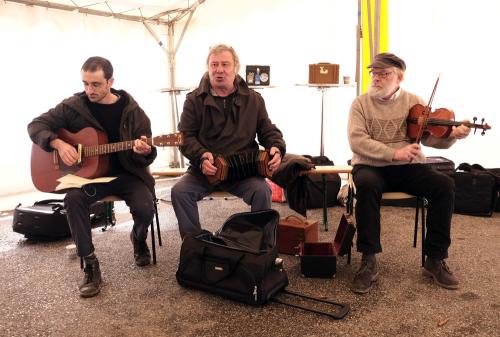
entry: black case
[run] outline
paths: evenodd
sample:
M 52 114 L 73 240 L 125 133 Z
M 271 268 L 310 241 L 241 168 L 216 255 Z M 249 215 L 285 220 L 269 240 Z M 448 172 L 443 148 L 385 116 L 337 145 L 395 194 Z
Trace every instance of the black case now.
M 15 208 L 12 227 L 14 232 L 24 234 L 26 238 L 41 240 L 55 240 L 70 237 L 71 233 L 66 216 L 66 212 L 63 204 L 63 200 L 57 199 L 49 199 L 35 202 L 32 206 L 25 206 L 19 205 Z M 98 227 L 106 222 L 106 210 L 104 202 L 98 202 L 91 206 L 91 219 L 92 227 Z
M 323 208 L 323 179 L 322 175 L 308 175 L 304 177 L 304 186 L 306 193 L 306 205 L 307 209 L 312 209 Z M 332 207 L 336 205 L 338 192 L 340 191 L 341 179 L 339 174 L 335 173 L 336 174 L 326 174 L 327 192 L 327 207 Z M 318 156 L 302 155 L 310 160 L 316 166 L 332 166 L 335 164 L 326 156 Z
M 198 289 L 234 300 L 254 305 L 260 305 L 269 301 L 273 295 L 282 290 L 288 285 L 288 277 L 279 260 L 276 245 L 276 229 L 279 218 L 279 213 L 273 209 L 264 211 L 239 213 L 229 217 L 218 231 L 214 233 L 203 231 L 199 233 L 186 235 L 183 240 L 181 248 L 179 264 L 176 276 L 178 283 L 183 286 Z
M 455 171 L 455 163 L 451 160 L 444 157 L 438 156 L 428 156 L 430 157 L 426 157 L 426 163 L 438 171 L 445 173 L 450 173 Z
M 497 205 L 500 195 L 500 176 L 496 175 L 494 170 L 484 168 L 478 164 L 471 165 L 467 163 L 462 163 L 457 167 L 457 171 L 451 174 L 455 182 L 455 205 L 454 212 L 457 213 L 476 216 L 491 216 Z

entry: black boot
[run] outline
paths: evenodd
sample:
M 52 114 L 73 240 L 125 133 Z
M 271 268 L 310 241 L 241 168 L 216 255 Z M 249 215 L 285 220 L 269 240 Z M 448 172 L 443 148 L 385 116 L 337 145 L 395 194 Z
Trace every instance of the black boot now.
M 150 264 L 151 262 L 151 255 L 148 247 L 146 241 L 140 241 L 135 238 L 133 230 L 130 235 L 130 238 L 133 244 L 134 252 L 134 256 L 135 262 L 137 266 L 145 266 Z
M 98 260 L 94 254 L 92 256 L 84 258 L 85 265 L 84 270 L 85 275 L 82 282 L 79 286 L 80 297 L 92 297 L 96 295 L 100 292 L 101 284 L 101 274 Z

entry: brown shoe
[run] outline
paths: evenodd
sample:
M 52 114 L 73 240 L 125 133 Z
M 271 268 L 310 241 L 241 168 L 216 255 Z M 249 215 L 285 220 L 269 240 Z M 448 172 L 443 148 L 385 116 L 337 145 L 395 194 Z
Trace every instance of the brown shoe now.
M 135 262 L 137 266 L 145 266 L 150 264 L 151 262 L 151 255 L 148 247 L 146 241 L 140 241 L 135 238 L 133 231 L 130 234 L 130 238 L 133 244 L 134 250 L 134 256 Z
M 374 283 L 378 281 L 378 269 L 375 254 L 371 254 L 367 255 L 363 254 L 362 258 L 361 265 L 354 278 L 351 289 L 353 292 L 361 294 L 367 293 L 372 287 Z
M 441 259 L 436 259 L 428 257 L 425 262 L 423 272 L 424 276 L 432 277 L 435 283 L 444 288 L 453 290 L 459 288 L 459 280 L 453 274 L 449 269 L 445 261 Z

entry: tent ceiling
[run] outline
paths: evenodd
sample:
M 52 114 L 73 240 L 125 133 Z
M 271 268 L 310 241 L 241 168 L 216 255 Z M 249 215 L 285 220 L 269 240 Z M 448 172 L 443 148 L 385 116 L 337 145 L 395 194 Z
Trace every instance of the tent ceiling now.
M 103 16 L 132 21 L 156 23 L 159 24 L 167 24 L 178 21 L 188 14 L 194 8 L 206 0 L 147 0 L 143 1 L 127 0 L 53 0 L 49 1 L 33 0 L 6 0 L 4 1 L 18 3 L 33 6 L 37 6 L 60 10 L 79 12 L 85 14 Z

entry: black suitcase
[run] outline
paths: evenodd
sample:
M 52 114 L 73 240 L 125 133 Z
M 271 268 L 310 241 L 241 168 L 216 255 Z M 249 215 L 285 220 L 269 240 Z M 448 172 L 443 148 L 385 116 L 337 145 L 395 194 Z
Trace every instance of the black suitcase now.
M 219 230 L 215 233 L 203 231 L 185 236 L 182 243 L 178 268 L 176 275 L 177 280 L 180 285 L 209 292 L 234 300 L 254 305 L 260 305 L 268 302 L 274 294 L 284 289 L 288 284 L 288 276 L 281 264 L 277 263 L 278 253 L 276 246 L 276 229 L 279 218 L 279 213 L 273 209 L 264 211 L 237 213 L 227 219 Z
M 500 177 L 496 175 L 493 171 L 484 168 L 478 164 L 471 165 L 467 163 L 462 163 L 457 167 L 457 171 L 451 175 L 455 182 L 455 213 L 477 216 L 491 217 L 495 209 L 500 196 Z
M 19 205 L 15 208 L 12 227 L 14 232 L 22 234 L 27 238 L 37 240 L 55 240 L 70 237 L 71 233 L 66 216 L 66 212 L 63 205 L 63 200 L 57 199 L 49 199 L 35 202 L 32 206 L 25 206 Z M 91 219 L 92 227 L 96 227 L 103 225 L 107 222 L 107 213 L 105 202 L 98 202 L 91 206 Z

